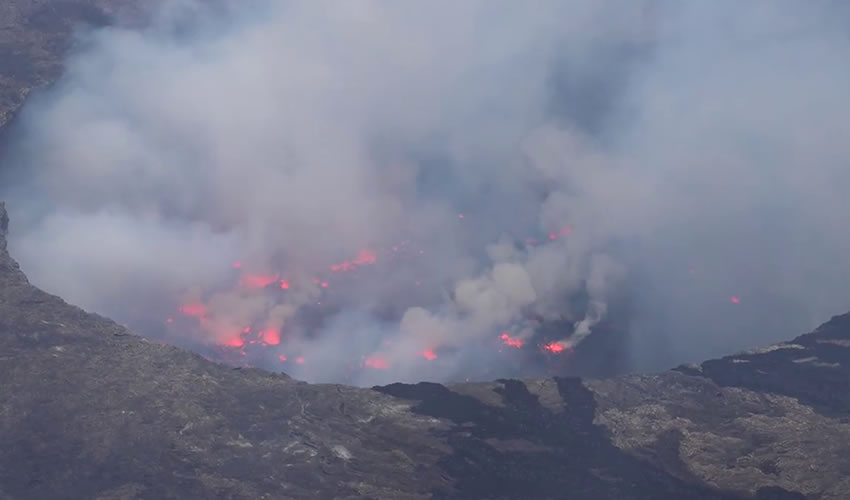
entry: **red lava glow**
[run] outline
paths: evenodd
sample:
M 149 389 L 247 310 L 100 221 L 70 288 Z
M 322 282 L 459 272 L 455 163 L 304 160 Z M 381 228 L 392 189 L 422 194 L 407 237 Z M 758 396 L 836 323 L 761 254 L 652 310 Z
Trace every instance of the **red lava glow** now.
M 267 329 L 262 335 L 263 340 L 266 344 L 271 345 L 279 345 L 281 340 L 279 331 L 275 329 Z
M 371 264 L 375 263 L 376 259 L 376 255 L 372 250 L 364 249 L 359 252 L 358 257 L 355 263 L 359 265 Z
M 196 320 L 201 328 L 209 333 L 210 327 L 215 327 L 214 343 L 222 348 L 232 349 L 232 356 L 253 356 L 257 349 L 270 349 L 271 356 L 276 357 L 283 363 L 305 364 L 305 357 L 289 357 L 284 353 L 288 334 L 273 322 L 258 322 L 249 322 L 223 332 L 219 329 L 219 325 L 233 324 L 220 316 L 223 311 L 213 310 L 214 307 L 193 296 L 193 300 L 182 304 L 178 309 L 180 315 Z M 248 272 L 254 267 L 242 261 L 230 262 L 234 277 L 238 277 L 237 291 L 252 290 L 251 296 L 261 293 L 274 293 L 271 288 L 288 291 L 297 289 L 300 283 L 288 281 L 293 277 L 282 270 L 274 270 L 279 272 Z M 545 345 L 532 344 L 505 331 L 499 334 L 500 344 L 516 349 L 531 347 L 544 349 L 555 355 L 573 348 L 567 341 L 551 342 Z M 356 277 L 358 268 L 376 263 L 377 253 L 369 249 L 361 249 L 355 258 L 330 266 L 330 272 L 353 272 L 352 277 Z M 396 256 L 424 255 L 425 250 L 411 245 L 409 240 L 395 245 L 381 248 L 377 251 L 391 263 Z M 402 361 L 378 355 L 372 355 L 350 363 L 351 367 L 380 370 L 388 370 L 393 365 Z M 311 282 L 329 297 L 333 292 L 328 290 L 330 281 L 334 281 L 336 287 L 335 275 L 326 273 L 314 275 Z M 431 343 L 431 348 L 422 351 L 410 353 L 414 359 L 419 356 L 431 362 L 438 358 L 437 350 L 441 345 Z M 549 234 L 549 239 L 553 240 L 571 233 L 571 228 L 565 227 L 559 231 Z M 174 315 L 165 320 L 171 328 L 181 325 L 181 317 Z M 428 283 L 414 278 L 410 283 L 418 287 Z M 465 219 L 464 213 L 457 213 L 458 219 Z M 530 238 L 526 242 L 537 243 L 538 239 Z M 739 299 L 732 296 L 731 301 L 737 304 Z M 316 303 L 321 305 L 323 300 Z
M 240 285 L 245 288 L 264 288 L 279 280 L 278 276 L 273 276 L 257 274 L 245 274 L 240 279 Z
M 735 304 L 739 304 L 740 303 L 740 299 L 738 297 L 734 296 L 730 298 L 730 301 Z
M 573 231 L 570 227 L 565 227 L 558 232 L 554 232 L 549 234 L 549 238 L 550 240 L 554 240 L 560 237 L 568 235 Z
M 349 260 L 331 266 L 331 270 L 335 272 L 343 272 L 350 271 L 360 266 L 374 264 L 376 261 L 376 254 L 372 250 L 366 249 L 361 249 L 357 258 L 353 260 Z
M 567 348 L 563 344 L 556 342 L 551 342 L 544 345 L 543 348 L 553 353 L 557 354 L 562 352 Z
M 206 305 L 199 303 L 193 303 L 189 304 L 185 304 L 179 308 L 179 312 L 187 316 L 195 317 L 200 318 L 206 315 Z
M 244 345 L 244 341 L 240 336 L 236 336 L 228 339 L 220 343 L 223 345 L 230 347 L 241 347 Z
M 511 337 L 506 331 L 500 335 L 500 338 L 505 345 L 517 348 L 521 348 L 523 345 L 523 341 L 519 339 Z
M 377 356 L 367 358 L 364 362 L 364 365 L 368 367 L 374 368 L 376 369 L 385 370 L 389 368 L 389 362 L 384 358 Z

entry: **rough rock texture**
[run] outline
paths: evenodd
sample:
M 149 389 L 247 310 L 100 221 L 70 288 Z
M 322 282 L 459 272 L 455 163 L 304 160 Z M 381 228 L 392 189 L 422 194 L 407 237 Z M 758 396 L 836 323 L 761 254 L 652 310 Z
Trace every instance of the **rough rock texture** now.
M 2 0 L 0 4 L 0 129 L 14 117 L 15 113 L 32 90 L 55 81 L 62 71 L 62 58 L 70 46 L 74 31 L 88 26 L 97 26 L 118 21 L 130 23 L 143 17 L 143 9 L 158 0 L 151 0 L 136 2 L 129 0 Z
M 6 250 L 7 216 L 0 204 L 0 453 L 0 499 L 118 498 L 318 498 L 403 499 L 407 498 L 736 499 L 847 499 L 850 495 L 850 399 L 844 387 L 850 379 L 850 315 L 837 317 L 813 332 L 789 343 L 663 373 L 606 380 L 549 379 L 446 386 L 428 383 L 360 389 L 334 385 L 312 385 L 260 370 L 235 370 L 177 348 L 147 341 L 109 320 L 83 311 L 30 285 Z

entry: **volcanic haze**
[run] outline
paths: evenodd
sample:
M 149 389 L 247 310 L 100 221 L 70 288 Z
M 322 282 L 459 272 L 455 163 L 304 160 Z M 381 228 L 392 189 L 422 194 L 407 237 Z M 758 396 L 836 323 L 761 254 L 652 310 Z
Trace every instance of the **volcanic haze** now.
M 659 368 L 786 338 L 847 309 L 850 295 L 850 144 L 844 136 L 850 128 L 850 9 L 844 3 L 545 0 L 524 3 L 502 0 L 341 3 L 256 1 L 210 5 L 167 1 L 146 29 L 111 27 L 81 31 L 62 80 L 31 98 L 8 131 L 0 191 L 16 224 L 8 244 L 35 284 L 86 308 L 115 317 L 144 334 L 204 350 L 210 345 L 237 353 L 261 345 L 260 364 L 309 380 L 370 384 L 398 380 L 446 380 L 513 374 L 501 351 L 529 345 L 546 356 L 608 356 L 582 347 L 609 321 L 627 326 L 614 339 L 620 354 L 612 371 Z M 542 341 L 539 330 L 561 324 Z

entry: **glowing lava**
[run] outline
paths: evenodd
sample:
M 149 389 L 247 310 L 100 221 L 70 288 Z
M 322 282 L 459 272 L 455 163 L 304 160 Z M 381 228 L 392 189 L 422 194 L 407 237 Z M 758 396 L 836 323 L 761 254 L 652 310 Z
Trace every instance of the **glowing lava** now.
M 377 356 L 367 358 L 364 362 L 364 365 L 368 367 L 374 368 L 376 369 L 385 370 L 389 368 L 389 362 L 384 358 Z
M 346 261 L 331 266 L 331 270 L 335 272 L 343 272 L 350 271 L 360 266 L 374 264 L 376 261 L 376 254 L 372 251 L 368 249 L 364 249 L 359 252 L 357 259 Z
M 561 343 L 557 342 L 551 342 L 544 345 L 543 348 L 548 351 L 556 354 L 560 353 L 566 350 L 566 346 Z
M 262 337 L 264 342 L 269 345 L 279 345 L 281 340 L 280 336 L 280 332 L 276 329 L 268 329 L 262 333 Z
M 212 299 L 209 303 L 195 296 L 178 308 L 179 314 L 197 320 L 198 324 L 187 326 L 191 328 L 199 328 L 209 335 L 206 341 L 219 346 L 217 352 L 226 349 L 225 360 L 240 359 L 238 355 L 255 357 L 260 349 L 265 349 L 269 356 L 261 355 L 261 359 L 276 358 L 283 363 L 305 364 L 305 357 L 284 354 L 289 335 L 284 324 L 269 316 L 268 310 L 261 311 L 267 315 L 262 318 L 250 312 L 239 319 L 240 323 L 233 324 L 234 317 L 229 320 L 229 302 Z M 258 267 L 242 261 L 230 262 L 233 278 L 238 279 L 230 291 L 239 298 L 255 300 L 260 307 L 267 298 L 269 303 L 274 303 L 284 297 L 288 300 L 299 300 L 301 281 L 289 281 L 296 278 L 289 270 Z M 492 342 L 491 347 L 507 346 L 514 349 L 539 348 L 557 354 L 572 350 L 572 344 L 566 340 L 539 345 L 535 342 L 515 336 L 508 330 L 498 335 L 499 343 Z M 330 274 L 324 265 L 325 273 L 315 273 L 306 280 L 310 297 L 307 301 L 322 305 L 325 296 L 331 297 L 329 282 L 334 281 L 335 288 L 346 283 L 340 274 Z M 377 260 L 377 253 L 369 248 L 358 251 L 356 258 L 330 266 L 330 272 L 352 272 L 351 278 L 357 277 L 359 267 L 375 264 Z M 426 251 L 411 244 L 406 240 L 398 244 L 377 249 L 383 259 L 390 263 L 404 256 L 423 255 Z M 403 361 L 374 354 L 358 359 L 352 359 L 348 366 L 364 369 L 388 370 L 394 365 Z M 439 344 L 428 342 L 431 348 L 421 351 L 408 352 L 408 357 L 415 359 L 419 356 L 428 361 L 437 360 Z M 549 239 L 553 240 L 571 233 L 571 228 L 565 227 L 559 231 L 549 234 Z M 181 318 L 174 314 L 165 321 L 173 327 L 185 325 Z M 546 239 L 545 233 L 538 239 L 531 238 L 526 241 L 531 245 Z M 423 286 L 423 281 L 414 278 L 410 281 L 417 286 Z M 456 213 L 458 219 L 465 219 L 464 213 Z M 732 302 L 738 304 L 738 297 L 732 297 Z M 290 293 L 277 295 L 281 289 Z M 315 302 L 321 296 L 323 301 Z
M 240 279 L 240 286 L 247 288 L 264 288 L 278 281 L 279 277 L 259 274 L 245 274 Z
M 179 308 L 179 312 L 187 316 L 193 317 L 200 318 L 206 315 L 207 310 L 205 305 L 200 303 L 191 303 L 189 304 L 185 304 Z
M 517 348 L 521 348 L 523 345 L 523 341 L 519 339 L 512 337 L 506 331 L 500 335 L 500 338 L 505 345 Z
M 230 347 L 241 347 L 244 345 L 244 341 L 241 337 L 237 335 L 226 340 L 220 343 L 222 345 Z
M 552 240 L 558 239 L 560 237 L 568 235 L 573 231 L 570 227 L 565 227 L 558 232 L 554 232 L 549 234 L 549 239 Z
M 730 298 L 730 302 L 735 304 L 739 304 L 740 303 L 740 299 L 738 297 L 734 296 Z

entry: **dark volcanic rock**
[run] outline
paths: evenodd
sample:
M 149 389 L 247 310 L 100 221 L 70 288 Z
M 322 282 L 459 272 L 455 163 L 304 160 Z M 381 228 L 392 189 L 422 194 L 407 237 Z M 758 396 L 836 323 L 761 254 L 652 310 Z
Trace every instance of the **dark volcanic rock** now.
M 120 21 L 129 24 L 143 17 L 143 10 L 159 1 L 136 2 L 128 0 L 67 0 L 55 1 L 33 0 L 3 0 L 0 4 L 0 130 L 14 117 L 15 113 L 32 90 L 55 81 L 62 71 L 62 58 L 71 45 L 74 30 Z
M 0 251 L 6 251 L 6 241 L 5 237 L 8 231 L 9 220 L 8 215 L 5 209 L 5 204 L 2 202 L 0 202 L 0 246 Z
M 441 493 L 436 497 L 493 498 L 557 498 L 561 496 L 579 499 L 622 498 L 648 499 L 661 498 L 727 499 L 747 497 L 718 491 L 688 477 L 687 481 L 654 464 L 624 453 L 611 442 L 604 428 L 593 423 L 596 409 L 593 393 L 578 378 L 553 380 L 559 396 L 569 404 L 550 409 L 543 406 L 522 381 L 502 380 L 494 391 L 501 397 L 500 405 L 492 406 L 435 384 L 393 385 L 377 390 L 400 397 L 420 400 L 414 408 L 415 412 L 449 420 L 456 425 L 438 435 L 452 445 L 453 453 L 440 459 L 439 465 L 458 479 L 456 495 Z
M 335 385 L 309 385 L 282 375 L 247 369 L 235 370 L 177 348 L 147 341 L 107 319 L 83 311 L 30 285 L 5 250 L 6 212 L 0 204 L 0 384 L 0 499 L 90 498 L 338 498 L 387 499 L 421 498 L 730 499 L 845 499 L 850 491 L 850 426 L 847 419 L 846 395 L 835 387 L 847 378 L 845 352 L 850 344 L 850 316 L 839 317 L 790 343 L 659 374 L 602 380 L 552 379 L 444 385 L 426 383 L 361 389 Z
M 850 329 L 850 315 L 843 315 L 832 319 L 812 333 L 801 336 L 788 343 L 777 345 L 736 356 L 710 361 L 703 364 L 703 374 L 722 386 L 739 387 L 785 395 L 795 398 L 825 415 L 850 418 L 850 394 L 846 389 L 850 376 L 850 343 L 846 334 Z

